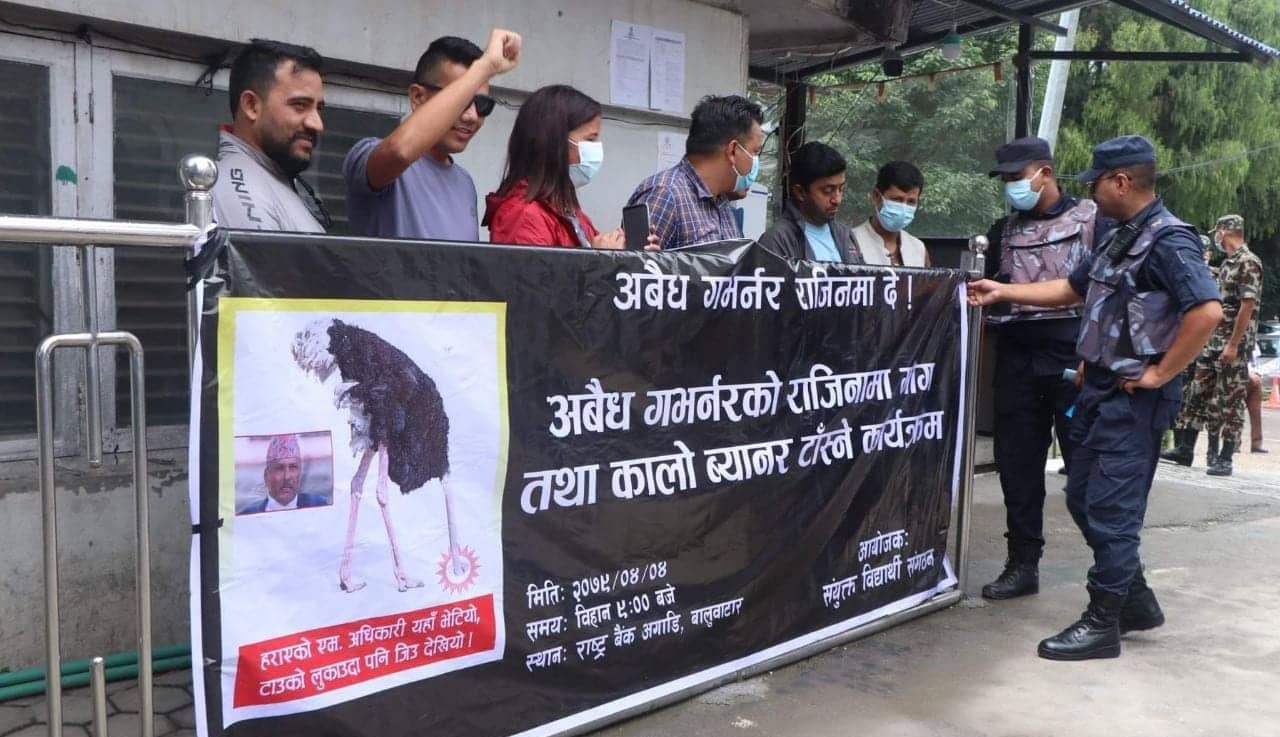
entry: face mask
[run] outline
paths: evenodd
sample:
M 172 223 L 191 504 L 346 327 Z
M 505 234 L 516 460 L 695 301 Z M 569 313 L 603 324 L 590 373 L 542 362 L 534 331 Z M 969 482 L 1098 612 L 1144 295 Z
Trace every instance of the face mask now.
M 1019 211 L 1028 211 L 1033 210 L 1040 198 L 1042 191 L 1036 191 L 1032 189 L 1032 183 L 1039 172 L 1030 178 L 1004 183 L 1005 198 L 1010 206 Z
M 597 174 L 602 166 L 604 158 L 603 143 L 598 141 L 576 141 L 569 140 L 577 147 L 580 162 L 576 164 L 570 164 L 569 171 L 571 180 L 575 187 L 584 187 Z
M 1213 245 L 1213 249 L 1219 253 L 1224 253 L 1225 249 L 1223 245 L 1222 236 L 1215 234 L 1212 241 Z
M 883 199 L 882 204 L 877 213 L 877 218 L 883 228 L 889 231 L 900 231 L 912 224 L 917 207 L 891 200 Z
M 760 167 L 759 154 L 752 157 L 752 164 L 750 169 L 746 174 L 738 173 L 736 165 L 731 162 L 731 166 L 737 176 L 733 190 L 734 192 L 748 189 L 755 181 L 758 176 Z M 742 146 L 735 141 L 735 145 L 742 149 Z

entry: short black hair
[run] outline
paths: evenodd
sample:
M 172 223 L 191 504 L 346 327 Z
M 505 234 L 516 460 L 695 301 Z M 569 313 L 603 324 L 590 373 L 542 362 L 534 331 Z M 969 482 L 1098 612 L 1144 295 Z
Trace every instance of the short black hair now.
M 753 123 L 763 125 L 763 112 L 760 106 L 738 95 L 704 97 L 692 111 L 690 128 L 686 144 L 686 155 L 704 155 L 712 153 L 721 145 L 750 131 Z
M 923 174 L 917 166 L 910 162 L 904 161 L 892 161 L 885 164 L 877 171 L 876 189 L 882 193 L 892 186 L 896 186 L 904 192 L 919 188 L 922 192 L 925 183 Z
M 1116 172 L 1122 172 L 1129 176 L 1135 188 L 1141 191 L 1148 192 L 1154 190 L 1157 176 L 1157 171 L 1155 163 L 1143 163 L 1117 168 Z
M 264 99 L 274 85 L 276 72 L 281 62 L 290 61 L 295 65 L 293 71 L 311 70 L 322 74 L 324 61 L 315 48 L 256 38 L 241 50 L 231 65 L 229 84 L 229 106 L 233 119 L 239 108 L 239 101 L 244 91 L 251 90 Z
M 475 44 L 469 40 L 454 36 L 444 36 L 434 40 L 420 57 L 415 68 L 414 81 L 419 84 L 435 82 L 430 77 L 442 62 L 448 61 L 468 67 L 483 55 L 483 51 Z
M 789 183 L 806 187 L 816 180 L 832 176 L 845 171 L 847 167 L 846 159 L 834 148 L 821 142 L 812 141 L 802 145 L 790 156 Z

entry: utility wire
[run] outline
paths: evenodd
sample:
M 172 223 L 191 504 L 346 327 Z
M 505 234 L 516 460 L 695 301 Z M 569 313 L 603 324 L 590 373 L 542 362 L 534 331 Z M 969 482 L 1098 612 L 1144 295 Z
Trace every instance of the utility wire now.
M 1159 176 L 1166 176 L 1191 170 L 1212 166 L 1237 160 L 1268 150 L 1280 148 L 1280 141 L 1239 153 L 1210 160 L 1175 167 L 1159 172 Z
M 1215 166 L 1248 157 L 1269 150 L 1280 148 L 1280 142 L 1275 142 L 1239 153 L 1208 160 L 1192 163 L 1157 171 L 1157 177 L 1164 177 L 1193 170 Z M 1075 180 L 1077 175 L 1058 175 L 1057 180 Z

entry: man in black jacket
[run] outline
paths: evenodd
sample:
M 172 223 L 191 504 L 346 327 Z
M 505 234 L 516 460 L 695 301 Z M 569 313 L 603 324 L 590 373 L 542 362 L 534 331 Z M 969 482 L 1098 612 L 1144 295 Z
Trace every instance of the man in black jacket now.
M 846 161 L 834 148 L 818 142 L 810 142 L 801 146 L 791 157 L 789 197 L 782 216 L 758 241 L 761 245 L 780 256 L 790 258 L 851 263 L 862 263 L 863 259 L 851 237 L 849 228 L 835 221 L 844 195 Z
M 1068 432 L 1070 412 L 1078 391 L 1075 382 L 1064 378 L 1064 370 L 1077 367 L 1076 341 L 1080 327 L 1081 308 L 1078 304 L 1053 308 L 998 305 L 987 311 L 986 324 L 996 341 L 995 396 L 995 453 L 1007 514 L 1007 563 L 999 578 L 982 588 L 983 598 L 1006 599 L 1038 592 L 1038 563 L 1044 546 L 1043 513 L 1046 494 L 1045 466 L 1053 432 L 1067 464 L 1075 447 Z M 1095 247 L 1114 222 L 1099 215 L 1094 201 L 1079 200 L 1059 188 L 1055 163 L 1047 140 L 1029 136 L 1006 143 L 995 150 L 996 165 L 988 174 L 1001 178 L 1011 214 L 997 221 L 988 233 L 987 277 L 1006 283 L 1033 283 L 1065 278 Z

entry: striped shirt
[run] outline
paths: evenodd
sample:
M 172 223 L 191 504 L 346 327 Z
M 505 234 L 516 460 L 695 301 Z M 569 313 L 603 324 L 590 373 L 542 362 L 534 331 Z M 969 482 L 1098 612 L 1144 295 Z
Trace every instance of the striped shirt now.
M 627 204 L 645 203 L 648 207 L 650 224 L 664 250 L 701 243 L 740 238 L 742 233 L 727 198 L 711 194 L 686 157 L 677 165 L 647 178 L 636 189 Z

